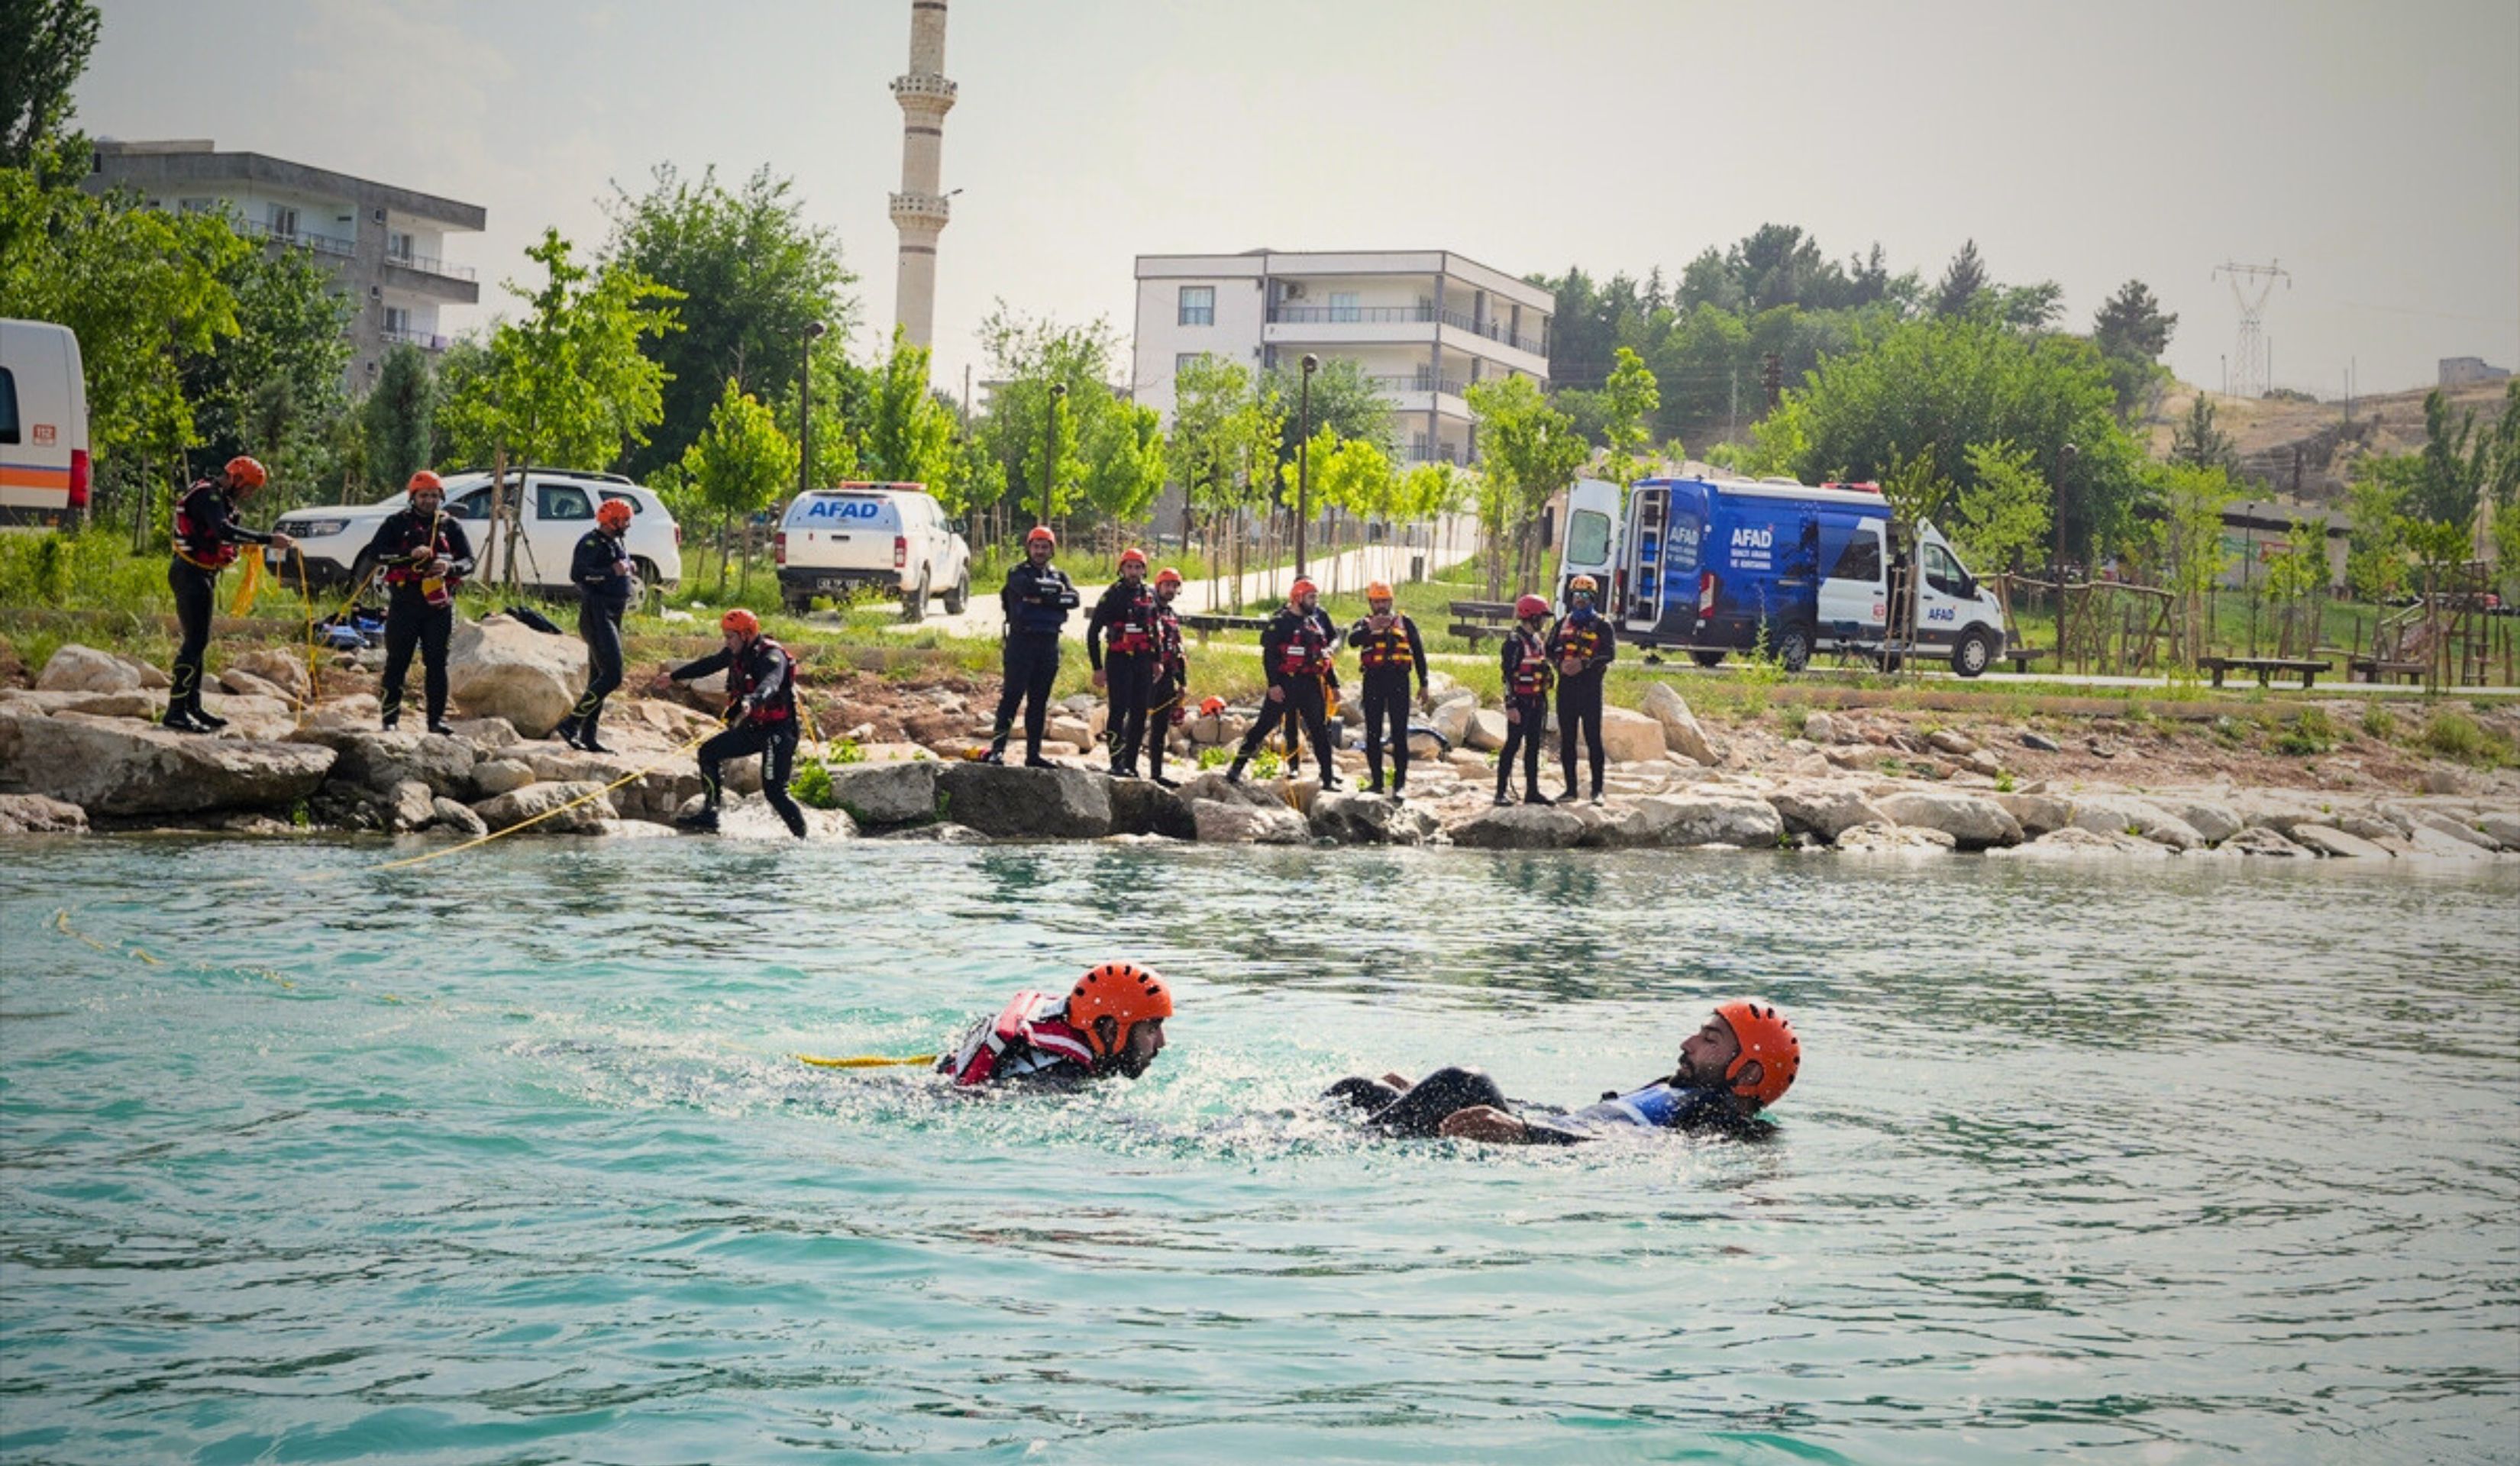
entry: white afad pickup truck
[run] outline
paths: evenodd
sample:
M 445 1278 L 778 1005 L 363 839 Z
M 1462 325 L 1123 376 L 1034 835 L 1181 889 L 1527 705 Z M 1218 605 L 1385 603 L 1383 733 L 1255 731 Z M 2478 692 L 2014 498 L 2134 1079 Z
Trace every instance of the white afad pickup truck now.
M 807 610 L 817 596 L 842 599 L 863 589 L 901 599 L 903 620 L 922 620 L 930 595 L 940 596 L 949 615 L 964 611 L 969 597 L 969 550 L 922 483 L 846 482 L 797 495 L 784 515 L 774 543 L 783 605 L 792 613 Z

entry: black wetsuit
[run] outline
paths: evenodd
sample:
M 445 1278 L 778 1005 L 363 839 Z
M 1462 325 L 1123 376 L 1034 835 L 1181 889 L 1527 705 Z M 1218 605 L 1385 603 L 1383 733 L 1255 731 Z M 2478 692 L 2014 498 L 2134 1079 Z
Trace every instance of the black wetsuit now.
M 557 732 L 563 740 L 582 746 L 595 743 L 604 702 L 622 681 L 621 621 L 637 586 L 622 539 L 598 526 L 582 536 L 573 553 L 570 577 L 580 596 L 579 632 L 589 650 L 589 680 L 581 697 Z
M 1412 673 L 1419 692 L 1425 690 L 1427 667 L 1422 642 L 1413 619 L 1395 614 L 1389 627 L 1375 632 L 1371 617 L 1359 619 L 1349 630 L 1347 640 L 1359 654 L 1366 749 L 1372 789 L 1382 787 L 1383 753 L 1387 743 L 1393 766 L 1393 793 L 1403 791 L 1410 760 L 1409 743 Z
M 1325 788 L 1335 785 L 1335 773 L 1327 722 L 1326 694 L 1336 679 L 1328 659 L 1329 648 L 1335 645 L 1336 634 L 1326 613 L 1317 608 L 1307 613 L 1288 605 L 1278 610 L 1261 636 L 1262 656 L 1270 687 L 1282 693 L 1278 699 L 1264 700 L 1259 717 L 1240 745 L 1234 766 L 1235 773 L 1259 750 L 1270 732 L 1282 721 L 1292 726 L 1299 723 L 1313 744 Z M 1301 670 L 1299 662 L 1318 663 L 1318 670 Z M 1300 648 L 1312 648 L 1309 658 Z
M 1508 719 L 1505 745 L 1499 756 L 1496 794 L 1500 800 L 1507 796 L 1516 753 L 1522 757 L 1526 800 L 1545 802 L 1537 779 L 1548 710 L 1547 689 L 1552 674 L 1543 644 L 1535 634 L 1518 627 L 1505 637 L 1501 657 Z
M 726 760 L 760 754 L 763 796 L 795 837 L 804 838 L 808 831 L 802 811 L 788 791 L 800 733 L 792 659 L 776 641 L 757 635 L 739 652 L 718 651 L 671 670 L 669 678 L 684 683 L 726 671 L 729 728 L 701 744 L 697 755 L 704 789 L 704 812 L 713 817 L 722 798 L 721 767 Z
M 379 693 L 381 720 L 388 731 L 397 726 L 410 661 L 416 647 L 422 654 L 428 726 L 433 731 L 443 724 L 447 700 L 447 654 L 454 615 L 452 595 L 457 583 L 473 569 L 473 556 L 462 524 L 441 511 L 427 517 L 408 508 L 382 521 L 365 553 L 384 569 L 388 598 L 385 625 L 385 662 Z M 432 558 L 444 558 L 450 565 L 433 602 L 420 565 Z
M 1615 643 L 1609 620 L 1594 613 L 1580 620 L 1572 613 L 1559 621 L 1548 639 L 1547 655 L 1553 666 L 1571 656 L 1582 660 L 1580 670 L 1571 674 L 1559 670 L 1557 697 L 1560 741 L 1559 748 L 1566 797 L 1575 798 L 1579 729 L 1588 751 L 1592 794 L 1598 797 L 1603 791 L 1605 753 L 1602 732 L 1603 689 L 1607 667 L 1615 658 Z
M 1086 637 L 1090 665 L 1104 673 L 1110 706 L 1106 733 L 1112 775 L 1135 777 L 1141 748 L 1148 733 L 1148 716 L 1160 647 L 1160 634 L 1155 621 L 1153 592 L 1143 579 L 1133 584 L 1124 578 L 1106 589 L 1090 616 Z
M 1187 717 L 1183 704 L 1187 691 L 1187 661 L 1180 615 L 1158 598 L 1153 611 L 1158 640 L 1155 680 L 1150 689 L 1147 745 L 1149 777 L 1161 781 L 1170 729 Z
M 180 628 L 180 642 L 171 667 L 167 721 L 178 724 L 186 720 L 207 721 L 201 702 L 204 656 L 210 635 L 219 570 L 236 558 L 236 545 L 268 545 L 273 536 L 247 528 L 236 521 L 223 477 L 197 480 L 178 498 L 174 517 L 173 555 L 167 571 Z
M 1052 564 L 1036 568 L 1028 559 L 1011 568 L 1000 596 L 1006 626 L 1003 686 L 992 735 L 991 756 L 1002 755 L 1019 707 L 1023 714 L 1028 764 L 1039 761 L 1050 699 L 1059 662 L 1059 634 L 1069 613 L 1081 600 L 1068 576 Z
M 1627 1131 L 1668 1129 L 1693 1134 L 1720 1134 L 1737 1138 L 1762 1138 L 1774 1133 L 1773 1123 L 1740 1112 L 1722 1087 L 1682 1087 L 1665 1078 L 1627 1091 L 1605 1091 L 1598 1102 L 1573 1112 L 1518 1103 L 1507 1097 L 1489 1075 L 1475 1069 L 1454 1066 L 1437 1070 L 1404 1091 L 1378 1080 L 1357 1077 L 1341 1080 L 1325 1093 L 1368 1112 L 1366 1124 L 1396 1135 L 1423 1138 L 1437 1135 L 1445 1119 L 1462 1110 L 1485 1105 L 1521 1119 L 1533 1143 L 1568 1145 Z

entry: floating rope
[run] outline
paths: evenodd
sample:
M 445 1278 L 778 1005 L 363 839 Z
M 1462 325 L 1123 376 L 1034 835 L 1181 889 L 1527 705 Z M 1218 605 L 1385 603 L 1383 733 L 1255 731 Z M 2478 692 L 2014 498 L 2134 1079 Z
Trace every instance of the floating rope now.
M 596 789 L 515 824 L 448 848 L 378 866 L 375 869 L 387 870 L 410 867 L 478 847 L 518 832 L 597 799 L 641 778 L 697 750 L 700 744 L 716 734 L 714 731 L 698 737 L 657 761 Z
M 820 1068 L 851 1069 L 898 1066 L 927 1065 L 935 1062 L 939 1055 L 929 1054 L 893 1057 L 875 1055 L 843 1056 L 818 1056 L 799 1053 L 791 1056 L 799 1062 Z

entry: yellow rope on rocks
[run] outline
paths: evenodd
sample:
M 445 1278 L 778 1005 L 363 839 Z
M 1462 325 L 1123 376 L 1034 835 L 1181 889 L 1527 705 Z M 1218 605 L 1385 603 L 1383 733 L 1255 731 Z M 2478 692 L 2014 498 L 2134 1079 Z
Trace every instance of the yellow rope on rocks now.
M 638 780 L 694 751 L 715 733 L 711 732 L 694 739 L 661 759 L 596 789 L 513 825 L 445 849 L 381 865 L 373 868 L 382 870 L 405 868 L 434 861 L 498 840 L 590 802 L 631 782 Z

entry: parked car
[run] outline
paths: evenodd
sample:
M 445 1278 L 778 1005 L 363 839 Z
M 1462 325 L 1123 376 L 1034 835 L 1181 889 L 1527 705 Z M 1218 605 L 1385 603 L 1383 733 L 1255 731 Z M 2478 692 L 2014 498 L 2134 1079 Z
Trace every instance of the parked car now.
M 568 570 L 577 541 L 594 525 L 597 507 L 606 500 L 625 500 L 635 512 L 626 543 L 637 574 L 648 589 L 670 588 L 681 581 L 681 528 L 655 493 L 619 475 L 529 467 L 510 472 L 509 494 L 519 499 L 521 526 L 515 551 L 522 587 L 550 592 L 569 591 Z M 405 494 L 398 492 L 370 505 L 295 509 L 283 515 L 274 527 L 297 540 L 311 584 L 341 585 L 364 581 L 373 567 L 364 555 L 381 521 L 407 506 Z M 491 532 L 492 486 L 489 472 L 474 471 L 445 475 L 446 514 L 461 522 L 476 555 L 476 581 L 504 577 L 509 537 Z M 266 564 L 275 571 L 289 570 L 284 554 L 266 550 Z
M 783 603 L 791 611 L 804 611 L 816 595 L 836 597 L 871 589 L 901 600 L 905 621 L 921 620 L 930 594 L 941 596 L 948 614 L 959 614 L 969 601 L 969 547 L 922 484 L 851 482 L 800 494 L 788 507 L 774 541 Z
M 88 502 L 91 466 L 82 357 L 76 335 L 65 325 L 18 320 L 0 320 L 0 525 L 32 528 L 58 527 L 75 520 Z

